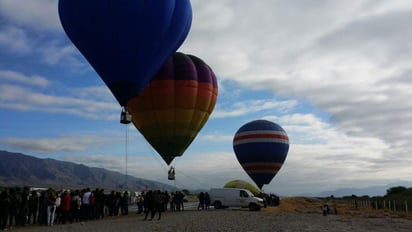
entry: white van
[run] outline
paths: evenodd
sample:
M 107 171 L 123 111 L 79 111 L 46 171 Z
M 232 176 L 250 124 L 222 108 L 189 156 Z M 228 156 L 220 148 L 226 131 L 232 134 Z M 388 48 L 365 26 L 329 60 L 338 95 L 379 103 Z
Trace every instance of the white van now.
M 254 196 L 249 190 L 236 188 L 212 188 L 209 193 L 212 205 L 217 209 L 228 207 L 243 207 L 248 208 L 252 211 L 259 210 L 264 206 L 263 199 Z

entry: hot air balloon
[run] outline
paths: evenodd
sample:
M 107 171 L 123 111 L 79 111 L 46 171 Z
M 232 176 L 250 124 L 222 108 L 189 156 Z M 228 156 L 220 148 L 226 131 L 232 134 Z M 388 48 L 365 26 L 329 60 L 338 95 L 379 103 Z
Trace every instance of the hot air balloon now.
M 142 0 L 125 1 L 113 0 L 59 0 L 58 6 L 60 19 L 65 32 L 73 43 L 81 52 L 109 88 L 121 106 L 125 106 L 126 102 L 133 97 L 137 96 L 166 61 L 181 45 L 189 32 L 192 20 L 192 13 L 190 0 L 154 0 L 150 1 Z
M 218 90 L 217 81 L 215 75 L 210 67 L 200 59 L 192 55 L 187 55 L 177 52 L 165 63 L 157 74 L 139 96 L 132 98 L 127 104 L 127 109 L 132 115 L 132 121 L 135 126 L 152 146 L 161 156 L 168 165 L 177 156 L 181 156 L 197 135 L 208 119 L 214 108 L 217 98 Z
M 262 188 L 264 184 L 269 184 L 281 167 L 285 160 L 289 149 L 289 140 L 288 136 L 282 127 L 272 122 L 265 120 L 257 120 L 244 124 L 235 134 L 233 141 L 233 148 L 239 162 L 243 168 L 260 189 Z

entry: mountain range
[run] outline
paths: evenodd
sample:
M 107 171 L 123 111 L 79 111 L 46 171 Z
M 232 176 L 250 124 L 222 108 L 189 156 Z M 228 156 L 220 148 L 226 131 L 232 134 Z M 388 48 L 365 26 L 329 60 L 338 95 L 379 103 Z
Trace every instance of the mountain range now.
M 88 187 L 92 189 L 97 188 L 103 188 L 108 191 L 113 190 L 122 190 L 127 189 L 135 191 L 140 191 L 146 189 L 159 189 L 171 191 L 179 190 L 174 186 L 155 181 L 135 177 L 131 176 L 127 176 L 127 182 L 124 174 L 101 168 L 89 167 L 82 164 L 77 164 L 70 162 L 60 161 L 53 159 L 42 159 L 19 153 L 4 151 L 0 151 L 0 187 L 12 187 L 21 186 L 48 188 L 82 189 Z M 362 188 L 347 188 L 315 193 L 311 193 L 301 194 L 301 196 L 316 196 L 321 197 L 333 195 L 337 197 L 354 195 L 361 196 L 365 195 L 374 196 L 381 196 L 385 194 L 387 189 L 396 186 L 412 186 L 412 182 L 407 182 L 398 182 L 380 186 L 369 186 Z M 204 190 L 191 190 L 191 192 L 199 192 Z
M 171 191 L 178 190 L 174 186 L 155 181 L 130 176 L 126 176 L 118 172 L 111 171 L 101 168 L 89 167 L 85 165 L 51 159 L 42 159 L 20 153 L 16 153 L 5 151 L 0 151 L 0 187 L 8 187 L 21 186 L 48 188 L 82 189 L 87 187 L 94 188 L 103 188 L 107 190 L 118 190 L 127 189 L 136 191 L 140 191 L 146 189 L 159 189 Z

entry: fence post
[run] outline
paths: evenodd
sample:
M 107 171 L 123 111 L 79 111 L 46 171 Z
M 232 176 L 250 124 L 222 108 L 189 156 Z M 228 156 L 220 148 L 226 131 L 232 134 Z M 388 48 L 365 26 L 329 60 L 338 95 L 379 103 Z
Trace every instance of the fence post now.
M 378 201 L 376 199 L 375 204 L 375 209 L 378 210 Z
M 408 213 L 408 204 L 406 199 L 405 201 L 405 211 L 407 215 Z
M 386 209 L 386 200 L 383 200 L 383 209 Z
M 394 199 L 393 204 L 393 210 L 396 211 L 396 201 Z
M 390 211 L 391 209 L 391 201 L 389 199 L 388 203 L 388 207 Z

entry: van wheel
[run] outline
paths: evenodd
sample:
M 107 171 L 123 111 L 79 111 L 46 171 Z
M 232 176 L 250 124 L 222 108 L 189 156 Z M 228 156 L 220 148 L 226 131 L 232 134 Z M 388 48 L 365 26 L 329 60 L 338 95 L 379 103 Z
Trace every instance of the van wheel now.
M 260 210 L 260 208 L 257 204 L 253 204 L 253 203 L 249 205 L 249 210 L 252 211 L 256 211 Z
M 217 201 L 218 202 L 214 202 L 214 208 L 217 209 L 221 209 L 222 207 L 222 206 L 221 202 Z

